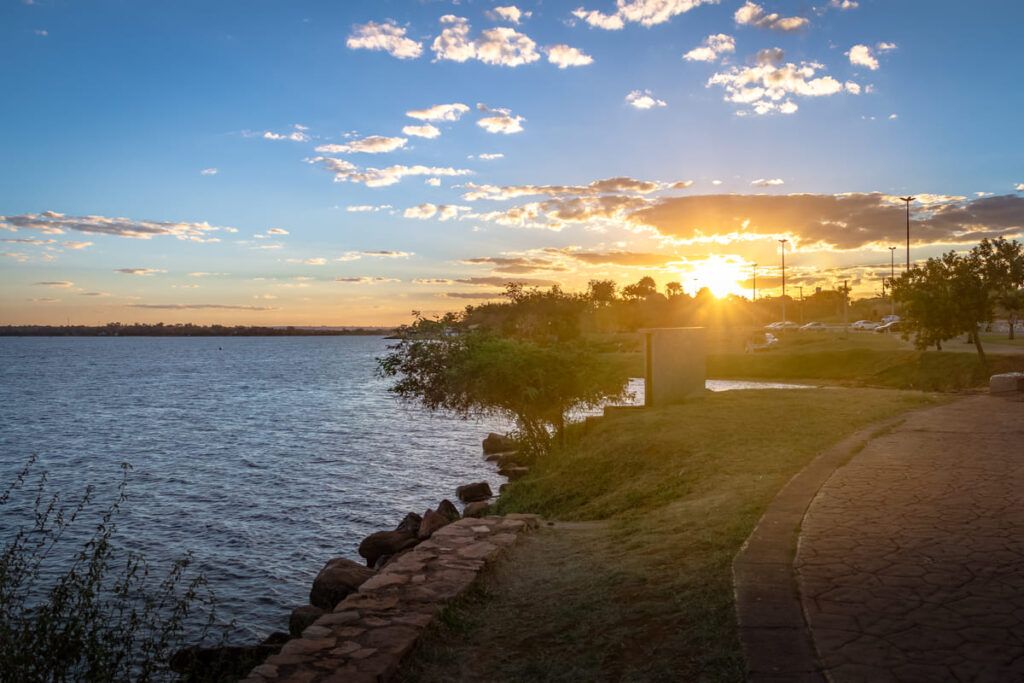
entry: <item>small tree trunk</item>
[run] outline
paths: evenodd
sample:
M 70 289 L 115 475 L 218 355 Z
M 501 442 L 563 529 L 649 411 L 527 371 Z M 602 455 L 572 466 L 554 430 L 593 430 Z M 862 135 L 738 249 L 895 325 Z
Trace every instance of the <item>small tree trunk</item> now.
M 1016 316 L 1011 314 L 1009 317 L 1009 340 L 1015 340 L 1015 334 Z
M 980 336 L 976 331 L 972 335 L 973 341 L 979 357 L 982 363 L 986 363 L 986 357 L 980 340 Z

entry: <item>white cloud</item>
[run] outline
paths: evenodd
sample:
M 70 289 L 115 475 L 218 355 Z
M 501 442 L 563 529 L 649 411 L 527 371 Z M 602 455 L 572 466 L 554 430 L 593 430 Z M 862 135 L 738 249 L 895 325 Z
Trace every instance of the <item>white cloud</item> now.
M 716 179 L 711 181 L 712 185 L 713 185 L 717 186 L 722 184 L 724 182 L 723 181 Z
M 733 14 L 735 22 L 740 25 L 750 25 L 767 29 L 785 32 L 789 32 L 802 29 L 809 25 L 809 20 L 802 17 L 782 17 L 776 13 L 766 13 L 762 6 L 749 0 Z
M 861 93 L 862 89 L 860 85 L 852 81 L 847 81 L 844 85 L 844 89 L 848 92 L 855 95 Z
M 871 70 L 877 70 L 879 67 L 879 62 L 868 45 L 858 44 L 851 47 L 847 53 L 850 63 L 856 66 L 863 66 Z
M 593 58 L 577 48 L 562 44 L 545 48 L 549 62 L 556 65 L 561 69 L 573 66 L 584 66 L 593 63 Z
M 623 28 L 626 22 L 639 24 L 648 27 L 666 22 L 678 15 L 685 13 L 704 4 L 717 4 L 719 0 L 616 0 L 616 11 L 612 14 L 606 14 L 596 10 L 588 10 L 582 7 L 573 11 L 573 15 L 593 27 L 608 30 L 618 30 Z
M 665 101 L 655 98 L 650 90 L 633 90 L 625 97 L 625 101 L 631 106 L 637 109 L 645 110 L 657 107 L 666 107 L 667 103 Z
M 346 45 L 350 49 L 382 50 L 399 59 L 416 59 L 422 54 L 422 45 L 416 41 L 406 37 L 406 29 L 398 26 L 389 21 L 379 24 L 371 21 L 363 25 L 355 25 L 353 31 L 346 41 Z
M 428 178 L 423 182 L 427 185 L 433 187 L 441 187 L 441 182 L 440 178 L 433 177 L 435 178 Z
M 880 52 L 884 52 L 891 51 L 897 49 L 897 44 L 890 42 L 880 42 L 876 45 L 876 49 Z
M 306 265 L 319 266 L 325 265 L 327 263 L 327 259 L 322 257 L 311 257 L 313 258 L 299 259 L 287 259 L 287 262 Z
M 425 121 L 456 121 L 460 119 L 462 115 L 470 110 L 470 107 L 462 103 L 451 103 L 447 104 L 439 104 L 423 109 L 406 111 L 406 116 Z
M 41 281 L 33 283 L 34 286 L 42 286 L 56 288 L 70 288 L 74 286 L 74 283 L 69 281 Z
M 444 221 L 456 218 L 460 212 L 469 211 L 470 207 L 455 205 L 435 205 L 431 203 L 426 203 L 407 208 L 404 212 L 404 217 L 413 219 L 426 220 L 436 216 L 440 221 Z
M 894 113 L 893 113 L 888 116 L 889 121 L 890 120 L 894 120 L 898 119 L 898 114 Z
M 93 245 L 93 242 L 87 241 L 65 241 L 61 243 L 64 248 L 75 250 L 79 250 L 84 249 Z
M 487 29 L 481 32 L 479 37 L 471 40 L 470 33 L 471 27 L 466 19 L 452 15 L 445 15 L 439 20 L 446 26 L 433 42 L 431 48 L 435 55 L 435 60 L 447 60 L 461 62 L 475 59 L 487 64 L 511 67 L 516 67 L 539 60 L 540 56 L 532 39 L 512 28 L 502 27 Z
M 17 252 L 3 251 L 5 252 L 0 252 L 0 256 L 19 262 L 23 263 L 29 260 L 29 255 L 23 252 Z
M 205 168 L 200 171 L 200 174 L 204 176 L 210 176 L 217 175 L 220 170 L 214 167 Z
M 403 134 L 416 137 L 431 139 L 439 137 L 441 134 L 441 130 L 430 124 L 425 124 L 418 126 L 408 125 L 403 127 L 402 130 Z
M 345 160 L 332 157 L 319 156 L 308 159 L 306 161 L 320 166 L 333 173 L 335 182 L 350 182 L 363 184 L 369 187 L 382 187 L 392 185 L 401 181 L 406 176 L 459 176 L 472 174 L 471 170 L 446 167 L 435 167 L 420 165 L 409 166 L 401 165 L 395 165 L 384 168 L 366 168 L 361 170 L 353 164 Z
M 327 144 L 316 147 L 315 151 L 322 153 L 361 153 L 374 154 L 391 152 L 404 147 L 407 143 L 407 139 L 400 137 L 390 137 L 374 135 L 341 144 Z
M 366 212 L 376 212 L 393 207 L 390 205 L 351 205 L 346 207 L 346 211 L 355 213 Z
M 751 181 L 751 186 L 764 187 L 779 186 L 784 184 L 784 180 L 777 178 L 772 179 L 758 179 Z
M 720 34 L 707 35 L 701 46 L 693 49 L 683 55 L 683 59 L 690 61 L 698 61 L 709 62 L 716 61 L 723 53 L 731 53 L 735 51 L 735 41 L 733 37 L 726 34 Z
M 237 305 L 213 304 L 132 304 L 129 306 L 133 308 L 152 309 L 175 310 L 203 310 L 208 309 L 231 310 L 262 311 L 278 310 L 268 307 Z
M 492 160 L 504 158 L 504 153 L 482 153 L 476 156 L 481 160 Z
M 1015 188 L 1017 191 L 1024 192 L 1024 183 L 1020 183 L 1016 184 Z
M 148 276 L 159 273 L 164 273 L 168 271 L 162 269 L 142 268 L 121 268 L 114 271 L 118 273 L 136 276 Z
M 382 277 L 359 276 L 361 277 L 337 277 L 333 280 L 339 283 L 362 284 L 397 283 L 401 281 L 399 279 Z
M 0 216 L 0 229 L 12 230 L 23 229 L 35 230 L 47 234 L 64 234 L 68 231 L 75 231 L 90 234 L 99 234 L 138 239 L 150 239 L 155 236 L 172 236 L 178 239 L 199 242 L 220 241 L 215 238 L 208 237 L 208 233 L 230 229 L 202 223 L 136 220 L 125 218 L 112 218 L 100 216 L 72 216 L 50 211 L 46 211 L 39 214 L 26 214 L 15 216 Z
M 280 228 L 273 227 L 275 228 L 270 228 L 265 232 L 269 235 L 288 235 L 290 231 Z
M 830 0 L 829 6 L 834 9 L 847 10 L 856 9 L 860 5 L 856 0 Z
M 793 63 L 782 63 L 783 53 L 777 48 L 757 52 L 757 65 L 746 67 L 732 67 L 725 71 L 714 74 L 708 81 L 707 86 L 719 85 L 724 88 L 726 101 L 751 108 L 740 112 L 745 115 L 749 111 L 759 115 L 776 112 L 786 114 L 794 113 L 799 108 L 790 96 L 813 97 L 834 95 L 843 91 L 853 91 L 855 84 L 849 82 L 845 85 L 830 76 L 816 76 L 817 70 L 823 66 L 816 63 L 802 62 L 798 65 Z
M 506 21 L 518 25 L 523 18 L 529 18 L 533 13 L 529 11 L 523 11 L 514 5 L 508 6 L 497 6 L 487 13 L 493 19 Z
M 513 115 L 509 109 L 499 108 L 490 108 L 483 104 L 478 103 L 476 108 L 480 111 L 491 115 L 482 118 L 477 121 L 477 125 L 483 128 L 489 133 L 502 134 L 511 134 L 518 133 L 523 131 L 522 122 L 526 119 L 518 115 Z
M 310 140 L 309 136 L 305 131 L 309 129 L 303 125 L 295 124 L 291 132 L 285 133 L 276 133 L 272 131 L 265 131 L 262 135 L 263 138 L 269 140 L 285 140 L 299 142 L 306 142 Z

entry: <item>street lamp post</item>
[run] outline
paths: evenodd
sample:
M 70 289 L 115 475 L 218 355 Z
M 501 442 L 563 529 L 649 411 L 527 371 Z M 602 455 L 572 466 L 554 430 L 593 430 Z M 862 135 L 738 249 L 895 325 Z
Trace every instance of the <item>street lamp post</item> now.
M 782 322 L 786 323 L 786 291 L 785 268 L 785 246 L 789 239 L 780 239 L 779 242 L 781 246 L 782 281 Z
M 798 286 L 799 293 L 800 297 L 800 305 L 799 309 L 800 313 L 800 323 L 803 324 L 804 322 L 804 305 L 803 288 L 802 286 Z
M 900 197 L 900 200 L 904 201 L 906 205 L 906 265 L 908 271 L 910 268 L 910 203 L 916 199 L 915 197 L 911 196 Z
M 895 308 L 893 287 L 894 279 L 894 254 L 896 247 L 891 245 L 889 248 L 891 256 L 890 283 L 891 315 L 895 315 Z
M 752 290 L 752 301 L 756 302 L 757 291 L 756 282 L 757 269 L 757 265 L 755 262 L 753 265 Z

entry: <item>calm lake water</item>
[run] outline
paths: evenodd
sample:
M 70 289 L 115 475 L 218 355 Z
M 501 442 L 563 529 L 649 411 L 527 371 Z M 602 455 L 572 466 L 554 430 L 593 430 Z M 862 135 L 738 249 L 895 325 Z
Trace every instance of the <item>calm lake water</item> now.
M 128 499 L 119 520 L 120 540 L 160 567 L 191 550 L 219 600 L 221 615 L 238 623 L 238 640 L 259 638 L 285 628 L 291 608 L 306 603 L 312 579 L 326 560 L 339 555 L 357 559 L 356 546 L 367 533 L 393 527 L 410 510 L 422 513 L 463 483 L 487 479 L 495 491 L 503 480 L 482 457 L 480 441 L 488 431 L 505 431 L 501 422 L 466 422 L 401 404 L 386 391 L 386 383 L 374 377 L 375 359 L 386 350 L 386 340 L 367 337 L 289 337 L 281 338 L 0 338 L 0 489 L 10 481 L 30 454 L 37 453 L 55 489 L 73 497 L 93 483 L 109 501 L 123 462 L 132 463 Z M 0 510 L 0 541 L 9 536 L 18 520 L 10 507 Z M 710 389 L 763 388 L 770 385 L 708 381 Z M 642 399 L 642 379 L 629 386 Z

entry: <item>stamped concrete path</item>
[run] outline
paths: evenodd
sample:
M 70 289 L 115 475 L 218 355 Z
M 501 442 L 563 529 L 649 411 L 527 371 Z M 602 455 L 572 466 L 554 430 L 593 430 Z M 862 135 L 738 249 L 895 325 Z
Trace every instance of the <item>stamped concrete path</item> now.
M 904 423 L 867 441 L 865 447 L 826 481 L 804 514 L 794 566 L 800 600 L 813 643 L 818 671 L 833 681 L 1024 681 L 1024 401 L 978 396 L 909 415 Z

